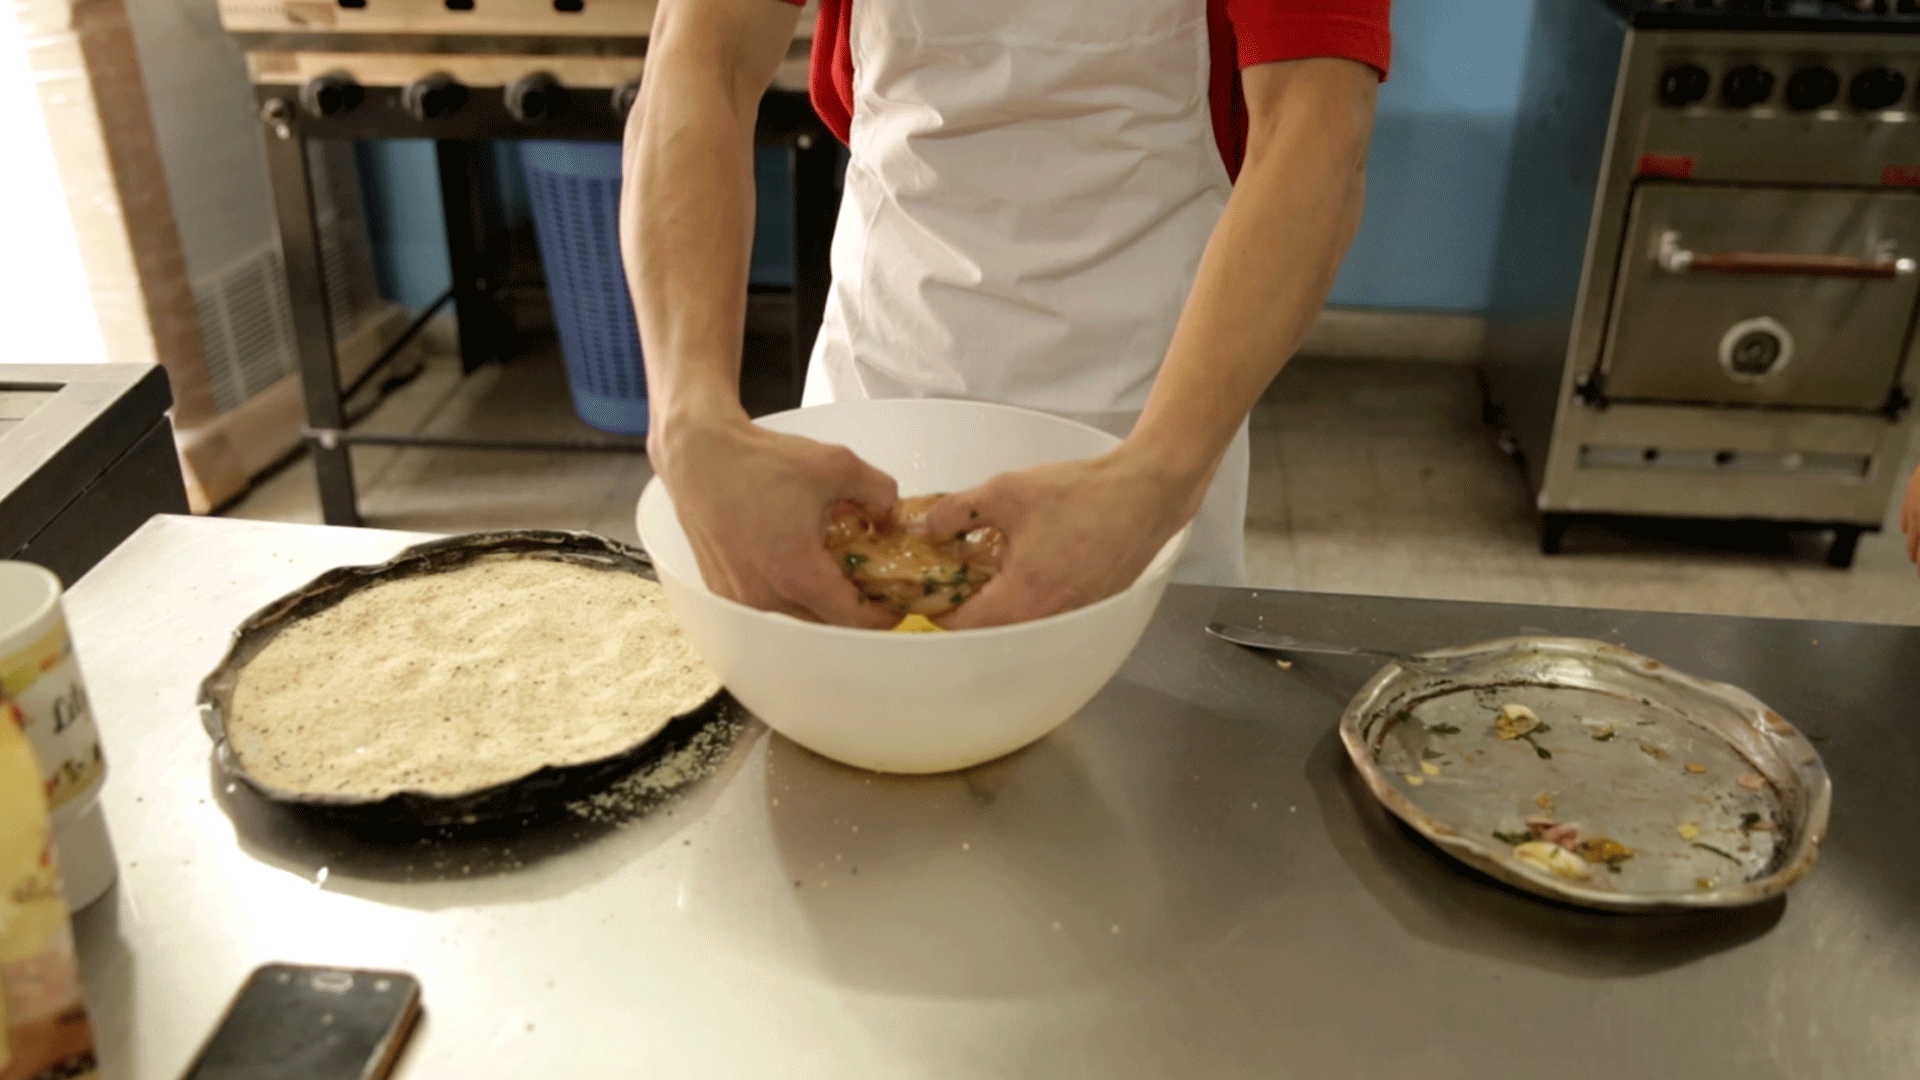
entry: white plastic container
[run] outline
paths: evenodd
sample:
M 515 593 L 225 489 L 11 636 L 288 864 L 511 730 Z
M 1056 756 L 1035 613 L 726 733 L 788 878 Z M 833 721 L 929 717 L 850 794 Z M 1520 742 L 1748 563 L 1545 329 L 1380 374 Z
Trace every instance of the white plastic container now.
M 0 1079 L 56 1077 L 84 1080 L 97 1074 L 93 1037 L 82 990 L 67 906 L 62 895 L 60 864 L 54 852 L 38 757 L 21 730 L 16 708 L 0 692 Z
M 24 716 L 25 732 L 41 764 L 70 909 L 77 910 L 100 898 L 117 876 L 114 854 L 98 799 L 107 770 L 61 605 L 62 587 L 57 575 L 36 564 L 0 560 L 0 683 Z
M 644 491 L 638 509 L 638 531 L 659 572 L 666 597 L 698 650 L 739 700 L 779 733 L 822 755 L 858 767 L 893 773 L 933 773 L 962 769 L 1006 755 L 1045 736 L 1084 706 L 1121 666 L 1151 619 L 1186 540 L 1186 529 L 1167 542 L 1138 580 L 1120 594 L 1076 611 L 1013 626 L 951 633 L 904 634 L 826 626 L 752 609 L 709 592 L 665 488 L 655 479 Z M 1052 415 L 997 405 L 943 400 L 884 400 L 839 403 L 776 414 L 758 421 L 767 428 L 849 447 L 870 464 L 896 478 L 903 496 L 964 490 L 999 474 L 1046 463 L 1097 456 L 1118 444 L 1113 435 Z

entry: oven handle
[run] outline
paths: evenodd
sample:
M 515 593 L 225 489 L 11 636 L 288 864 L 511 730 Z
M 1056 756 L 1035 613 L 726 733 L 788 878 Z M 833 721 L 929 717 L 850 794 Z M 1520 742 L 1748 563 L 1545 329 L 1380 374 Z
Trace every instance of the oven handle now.
M 1711 254 L 1697 253 L 1681 246 L 1679 232 L 1667 229 L 1661 235 L 1655 259 L 1661 268 L 1672 274 L 1699 273 L 1762 276 L 1800 276 L 1889 280 L 1913 275 L 1916 271 L 1916 259 L 1885 254 L 1870 258 L 1816 254 L 1739 252 Z

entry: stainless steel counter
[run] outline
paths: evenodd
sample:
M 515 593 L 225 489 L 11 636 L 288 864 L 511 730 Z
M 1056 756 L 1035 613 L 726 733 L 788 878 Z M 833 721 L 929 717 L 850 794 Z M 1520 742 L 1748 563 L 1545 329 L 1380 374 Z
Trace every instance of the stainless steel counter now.
M 494 840 L 360 841 L 223 790 L 193 708 L 194 689 L 243 615 L 331 565 L 382 560 L 418 535 L 157 517 L 78 584 L 70 611 L 112 769 L 104 794 L 123 869 L 119 886 L 76 923 L 108 1077 L 174 1078 L 248 970 L 266 960 L 403 967 L 421 977 L 428 1014 L 403 1063 L 401 1076 L 964 1077 L 1780 1077 L 1913 1078 L 1920 1067 L 1920 629 L 1176 587 L 1132 660 L 1084 714 L 1028 752 L 959 776 L 899 781 L 837 768 L 751 725 L 717 774 L 637 822 L 614 829 L 564 821 Z M 1455 866 L 1384 815 L 1357 786 L 1333 727 L 1369 663 L 1303 658 L 1289 671 L 1200 633 L 1213 618 L 1316 635 L 1412 649 L 1536 631 L 1599 637 L 1748 688 L 1818 737 L 1836 786 L 1829 845 L 1813 875 L 1782 901 L 1738 912 L 1661 918 L 1591 915 L 1526 898 Z

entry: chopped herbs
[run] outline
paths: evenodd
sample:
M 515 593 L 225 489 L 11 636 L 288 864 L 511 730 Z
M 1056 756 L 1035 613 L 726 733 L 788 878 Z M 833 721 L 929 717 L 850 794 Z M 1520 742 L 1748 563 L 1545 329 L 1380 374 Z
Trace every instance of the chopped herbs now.
M 1446 736 L 1458 734 L 1461 729 L 1454 725 L 1442 723 L 1429 726 L 1425 729 L 1431 734 Z
M 1615 738 L 1616 734 L 1613 730 L 1609 730 L 1602 733 L 1596 734 L 1592 736 L 1593 740 L 1599 742 L 1610 742 Z
M 1511 846 L 1516 846 L 1522 843 L 1531 841 L 1533 837 L 1531 833 L 1506 833 L 1499 831 L 1494 831 L 1491 835 L 1496 839 Z
M 1743 831 L 1753 831 L 1761 820 L 1761 815 L 1757 812 L 1751 812 L 1742 813 L 1741 820 L 1741 827 Z
M 848 552 L 843 557 L 843 563 L 847 572 L 855 571 L 868 562 L 870 557 L 856 552 Z
M 1721 857 L 1738 864 L 1740 860 L 1727 852 L 1715 846 L 1701 842 L 1693 842 L 1691 846 L 1697 848 L 1708 851 Z
M 927 580 L 924 586 L 923 595 L 932 595 L 938 591 L 940 587 L 940 583 L 933 580 Z
M 1547 730 L 1546 725 L 1541 725 L 1535 729 L 1517 737 L 1519 741 L 1523 741 L 1532 747 L 1537 757 L 1544 760 L 1553 758 L 1551 752 L 1538 744 L 1534 736 L 1539 732 Z
M 1430 748 L 1423 751 L 1422 756 L 1423 760 L 1428 760 L 1428 761 L 1440 759 L 1445 757 L 1445 753 Z

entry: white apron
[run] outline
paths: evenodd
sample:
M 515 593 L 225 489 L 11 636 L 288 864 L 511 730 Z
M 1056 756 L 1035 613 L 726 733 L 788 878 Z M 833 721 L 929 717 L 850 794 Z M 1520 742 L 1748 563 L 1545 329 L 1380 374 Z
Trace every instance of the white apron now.
M 844 196 L 832 249 L 833 283 L 807 379 L 804 402 L 934 396 L 989 401 L 1050 411 L 1126 436 L 1142 410 L 1207 243 L 1231 189 L 1211 128 L 1206 0 L 852 0 L 854 104 Z M 1248 463 L 1244 422 L 1206 497 L 1175 580 L 1229 586 L 1244 584 L 1243 538 Z

